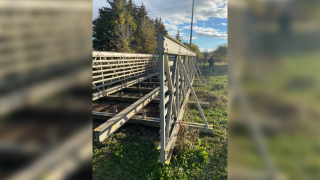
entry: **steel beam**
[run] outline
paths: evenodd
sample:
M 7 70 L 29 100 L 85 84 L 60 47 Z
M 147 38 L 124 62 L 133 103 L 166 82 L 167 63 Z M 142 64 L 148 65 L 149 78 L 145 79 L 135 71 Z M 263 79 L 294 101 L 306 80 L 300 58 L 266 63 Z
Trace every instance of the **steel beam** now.
M 165 95 L 164 88 L 165 84 L 164 79 L 164 72 L 165 74 L 164 67 L 164 49 L 165 51 L 164 42 L 164 36 L 161 34 L 159 34 L 158 37 L 158 47 L 159 59 L 158 57 L 159 63 L 159 74 L 160 90 L 159 94 L 160 102 L 160 141 L 161 139 L 160 146 L 161 146 L 160 151 L 160 157 L 159 159 L 161 163 L 165 163 L 166 159 L 165 158 L 165 148 L 166 144 L 165 127 L 165 115 L 164 113 L 165 109 L 165 105 L 164 101 Z
M 159 118 L 151 117 L 147 117 L 143 118 L 143 116 L 140 116 L 136 115 L 134 116 L 126 123 L 141 124 L 154 127 L 159 127 Z M 211 126 L 210 124 L 208 129 L 205 125 L 205 124 L 200 123 L 186 122 L 181 122 L 181 126 L 182 125 L 191 129 L 195 129 L 201 131 L 199 132 L 213 133 L 214 131 L 212 124 Z M 99 119 L 103 120 L 108 119 L 113 117 L 114 115 L 113 113 L 97 112 L 93 111 L 92 114 L 94 119 Z
M 125 109 L 119 113 L 114 116 L 114 117 L 102 124 L 97 128 L 94 130 L 96 134 L 96 140 L 101 142 L 103 141 L 118 129 L 124 124 L 133 116 L 154 99 L 159 93 L 159 88 L 156 88 L 151 92 Z
M 103 97 L 104 100 L 111 101 L 121 101 L 130 102 L 134 102 L 140 99 L 141 99 L 141 97 L 129 96 L 122 96 L 111 95 Z M 160 103 L 160 99 L 158 98 L 153 99 L 151 102 L 148 103 L 158 104 Z M 167 103 L 169 99 L 169 97 L 168 95 L 165 99 L 165 103 Z M 201 103 L 201 105 L 206 106 L 208 105 L 205 103 Z M 191 101 L 190 104 L 193 104 Z

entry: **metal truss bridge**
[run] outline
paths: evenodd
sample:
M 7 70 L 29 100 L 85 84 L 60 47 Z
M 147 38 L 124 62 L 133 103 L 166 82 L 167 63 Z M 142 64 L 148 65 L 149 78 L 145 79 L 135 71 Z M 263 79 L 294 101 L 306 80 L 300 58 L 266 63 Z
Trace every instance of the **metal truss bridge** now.
M 152 126 L 160 127 L 160 137 L 161 141 L 158 147 L 160 154 L 158 162 L 169 165 L 171 157 L 178 135 L 179 130 L 181 126 L 186 126 L 206 132 L 213 132 L 212 126 L 209 126 L 207 122 L 201 107 L 204 103 L 199 102 L 192 86 L 195 78 L 198 79 L 203 90 L 202 76 L 196 61 L 197 55 L 191 50 L 180 42 L 170 36 L 158 35 L 157 39 L 158 43 L 158 54 L 141 54 L 93 51 L 92 55 L 92 88 L 93 92 L 92 97 L 93 101 L 103 98 L 109 102 L 117 101 L 134 102 L 119 112 L 116 107 L 112 113 L 93 111 L 93 118 L 108 120 L 98 126 L 94 130 L 96 140 L 102 142 L 127 122 L 144 124 Z M 188 98 L 191 93 L 193 97 L 203 120 L 204 124 L 185 122 L 182 121 L 185 108 L 188 103 Z M 159 104 L 157 117 L 148 117 L 143 109 L 150 103 Z M 138 96 L 125 96 L 123 91 L 138 92 Z M 142 111 L 142 116 L 135 115 Z M 119 95 L 111 95 L 116 93 Z

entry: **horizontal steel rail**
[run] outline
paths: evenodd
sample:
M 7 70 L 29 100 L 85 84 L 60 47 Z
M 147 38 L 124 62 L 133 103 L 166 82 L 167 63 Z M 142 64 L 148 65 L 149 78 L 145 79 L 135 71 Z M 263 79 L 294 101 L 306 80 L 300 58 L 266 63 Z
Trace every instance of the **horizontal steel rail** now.
M 109 57 L 113 58 L 115 57 L 128 58 L 137 57 L 135 58 L 142 57 L 153 57 L 155 58 L 160 56 L 158 55 L 152 54 L 148 54 L 132 53 L 126 53 L 118 52 L 102 51 L 93 51 L 92 53 L 93 57 Z
M 133 85 L 151 77 L 158 75 L 158 55 L 150 54 L 125 53 L 111 52 L 101 51 L 103 52 L 96 51 L 92 51 L 92 72 L 93 86 L 92 88 L 93 92 L 92 96 L 92 100 L 96 100 L 102 97 L 107 96 L 112 93 L 116 92 L 125 88 Z
M 121 84 L 114 86 L 108 88 L 108 89 L 103 90 L 99 91 L 101 92 L 93 93 L 92 98 L 92 100 L 96 100 L 107 95 L 114 93 L 121 90 L 138 83 L 151 77 L 158 75 L 158 73 L 154 73 L 152 74 L 148 74 L 150 75 L 140 77 L 136 79 L 129 81 L 127 81 L 127 79 L 131 79 L 132 77 L 131 78 L 127 78 L 121 81 Z M 136 77 L 138 77 L 137 75 Z
M 130 76 L 138 74 L 141 74 L 147 72 L 147 68 L 136 68 L 138 69 L 133 69 L 125 71 L 117 72 L 118 73 L 113 73 L 102 75 L 100 76 L 103 78 L 107 76 L 111 76 L 116 75 L 116 77 L 113 77 L 105 79 L 94 81 L 92 82 L 95 83 L 100 83 L 106 81 L 110 81 L 116 79 L 122 78 L 123 77 Z M 158 68 L 151 68 L 153 69 L 148 69 L 150 70 L 154 70 Z M 94 89 L 98 88 L 96 87 L 92 88 Z M 124 75 L 119 75 L 119 74 L 123 74 Z M 124 74 L 127 73 L 129 74 Z

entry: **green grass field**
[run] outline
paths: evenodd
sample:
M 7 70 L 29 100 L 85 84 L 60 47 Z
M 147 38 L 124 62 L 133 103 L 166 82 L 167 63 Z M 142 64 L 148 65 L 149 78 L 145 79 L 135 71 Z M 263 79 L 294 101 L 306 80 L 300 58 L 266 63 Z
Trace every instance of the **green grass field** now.
M 200 67 L 205 80 L 205 90 L 208 94 L 197 95 L 199 99 L 210 103 L 210 107 L 204 110 L 205 115 L 209 124 L 213 125 L 215 132 L 211 134 L 200 133 L 194 130 L 185 129 L 183 133 L 178 137 L 171 161 L 169 165 L 163 165 L 157 162 L 159 155 L 157 147 L 160 141 L 159 132 L 159 128 L 155 128 L 141 125 L 126 124 L 109 138 L 102 143 L 93 142 L 93 179 L 97 180 L 108 179 L 137 179 L 141 180 L 148 179 L 227 179 L 227 132 L 228 128 L 227 123 L 227 86 L 228 82 L 227 69 L 227 64 L 220 63 L 215 65 L 215 72 L 208 72 L 208 66 Z M 196 122 L 203 122 L 199 113 L 196 107 L 188 107 L 183 117 L 183 121 Z M 202 87 L 196 87 L 195 90 L 199 91 Z

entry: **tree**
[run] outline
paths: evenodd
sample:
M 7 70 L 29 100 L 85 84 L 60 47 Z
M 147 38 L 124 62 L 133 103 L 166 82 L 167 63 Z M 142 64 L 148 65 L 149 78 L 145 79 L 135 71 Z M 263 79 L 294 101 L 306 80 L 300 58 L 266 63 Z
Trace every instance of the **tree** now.
M 161 17 L 158 21 L 158 16 L 155 21 L 155 26 L 156 34 L 160 34 L 167 35 L 167 31 L 161 19 Z
M 111 43 L 112 37 L 113 37 L 115 32 L 114 27 L 115 29 L 115 24 L 113 20 L 114 17 L 113 17 L 111 8 L 109 8 L 103 7 L 99 9 L 99 17 L 94 20 L 93 21 L 93 48 L 97 50 L 101 50 L 104 51 L 108 50 L 112 50 L 116 47 Z
M 179 28 L 175 37 L 175 39 L 176 39 L 181 42 L 182 42 L 182 40 L 180 36 L 179 30 Z
M 161 19 L 155 21 L 148 17 L 148 13 L 143 3 L 139 7 L 134 4 L 132 0 L 126 1 L 128 0 L 107 0 L 111 8 L 103 7 L 99 9 L 99 15 L 93 22 L 93 48 L 96 50 L 110 51 L 125 52 L 148 53 L 155 53 L 157 43 L 155 39 L 155 35 L 159 33 L 163 34 L 167 34 L 166 29 Z
M 157 42 L 155 36 L 155 31 L 152 23 L 146 18 L 141 22 L 140 27 L 141 33 L 143 34 L 141 43 L 142 47 L 139 52 L 144 53 L 155 53 L 157 46 Z
M 196 44 L 192 43 L 191 48 L 191 50 L 195 52 L 197 55 L 198 53 L 199 59 L 201 59 L 203 58 L 203 54 L 199 49 L 199 48 Z M 190 48 L 190 44 L 186 42 L 182 42 L 183 44 L 189 48 Z
M 214 49 L 214 53 L 219 60 L 227 61 L 228 52 L 228 48 L 226 44 L 221 44 L 223 45 L 219 45 L 215 51 Z

